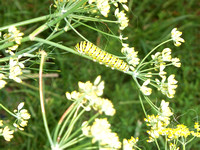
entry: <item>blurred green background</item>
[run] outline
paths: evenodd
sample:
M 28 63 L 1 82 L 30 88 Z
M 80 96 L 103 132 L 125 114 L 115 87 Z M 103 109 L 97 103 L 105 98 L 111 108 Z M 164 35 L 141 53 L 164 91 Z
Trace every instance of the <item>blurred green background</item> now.
M 159 0 L 145 0 L 141 1 L 137 0 L 129 0 L 129 9 L 128 16 L 130 20 L 128 28 L 123 32 L 125 36 L 129 37 L 128 43 L 136 49 L 139 53 L 139 57 L 142 58 L 155 46 L 169 37 L 172 29 L 176 27 L 183 32 L 182 36 L 186 42 L 179 47 L 176 47 L 171 43 L 164 46 L 169 47 L 173 50 L 173 57 L 180 57 L 182 65 L 180 69 L 172 67 L 168 70 L 168 74 L 174 73 L 178 82 L 177 93 L 173 99 L 169 99 L 157 92 L 152 96 L 155 104 L 159 105 L 162 99 L 169 101 L 175 115 L 172 124 L 178 122 L 186 125 L 191 129 L 193 129 L 194 122 L 199 120 L 200 106 L 200 45 L 200 0 L 169 0 L 165 1 Z M 51 130 L 62 114 L 70 104 L 65 97 L 65 92 L 76 90 L 78 81 L 93 81 L 100 74 L 105 83 L 104 97 L 111 99 L 117 111 L 115 116 L 109 118 L 113 131 L 117 132 L 120 138 L 130 138 L 130 136 L 139 136 L 140 140 L 137 145 L 144 149 L 156 149 L 155 144 L 146 142 L 148 136 L 146 132 L 147 128 L 143 120 L 144 116 L 139 100 L 135 84 L 131 77 L 127 75 L 86 59 L 63 51 L 56 48 L 50 48 L 46 47 L 55 59 L 49 59 L 45 67 L 47 69 L 46 73 L 58 73 L 59 77 L 55 78 L 47 78 L 45 81 L 45 87 L 46 91 L 51 93 L 46 93 L 47 105 L 47 115 Z M 8 86 L 0 91 L 0 102 L 12 110 L 22 101 L 26 101 L 26 106 L 29 110 L 32 116 L 28 126 L 24 132 L 17 132 L 11 142 L 5 142 L 3 138 L 0 138 L 0 149 L 43 149 L 48 147 L 48 143 L 43 126 L 39 104 L 39 96 L 38 91 L 17 83 L 9 82 Z M 49 0 L 0 0 L 0 26 L 3 26 L 25 20 L 49 14 L 51 12 L 49 7 L 53 2 Z M 79 27 L 78 30 L 87 38 L 101 47 L 115 54 L 120 55 L 120 43 L 116 40 L 97 33 L 85 27 Z M 72 47 L 82 39 L 72 31 L 70 31 L 53 40 L 67 46 Z M 89 24 L 107 32 L 110 29 L 116 32 L 117 26 L 113 24 Z M 28 34 L 39 26 L 41 22 L 36 24 L 24 26 L 20 28 L 23 32 Z M 200 149 L 200 140 L 196 139 L 186 147 L 190 149 L 196 150 Z M 29 84 L 38 87 L 38 79 L 25 81 Z M 52 32 L 49 30 L 39 36 L 45 38 Z M 7 116 L 3 110 L 0 110 L 1 118 L 5 119 Z M 92 112 L 87 114 L 83 120 L 87 120 L 93 114 Z M 147 111 L 150 111 L 150 107 L 146 104 Z M 37 69 L 39 65 L 35 64 L 33 67 Z M 37 73 L 34 69 L 32 72 Z M 165 47 L 161 47 L 160 50 Z

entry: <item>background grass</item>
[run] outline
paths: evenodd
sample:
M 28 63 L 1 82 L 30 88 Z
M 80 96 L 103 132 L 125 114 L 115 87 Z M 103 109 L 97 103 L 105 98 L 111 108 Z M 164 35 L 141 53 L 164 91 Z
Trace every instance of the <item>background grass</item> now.
M 154 47 L 169 36 L 172 28 L 176 27 L 183 32 L 183 37 L 186 42 L 179 47 L 174 47 L 171 42 L 168 46 L 173 49 L 173 56 L 180 57 L 182 64 L 182 68 L 172 68 L 167 72 L 176 74 L 176 79 L 179 81 L 176 95 L 173 99 L 169 99 L 157 92 L 154 96 L 153 102 L 159 105 L 162 99 L 169 101 L 171 106 L 174 111 L 176 121 L 186 125 L 192 129 L 195 121 L 198 121 L 200 106 L 200 48 L 199 44 L 200 34 L 200 1 L 196 0 L 170 0 L 166 1 L 156 0 L 145 0 L 141 1 L 137 0 L 129 0 L 129 6 L 130 10 L 128 14 L 130 19 L 129 26 L 123 33 L 129 37 L 128 43 L 139 51 L 139 57 L 142 58 Z M 138 98 L 138 94 L 131 77 L 115 70 L 110 69 L 86 59 L 69 53 L 64 52 L 58 49 L 49 49 L 52 53 L 55 59 L 50 59 L 47 61 L 55 64 L 47 63 L 45 67 L 49 70 L 60 70 L 58 71 L 47 71 L 46 73 L 56 72 L 60 76 L 56 78 L 47 78 L 45 81 L 45 90 L 50 93 L 46 93 L 47 104 L 46 108 L 48 121 L 52 130 L 54 125 L 65 110 L 70 104 L 65 97 L 65 92 L 76 90 L 78 81 L 93 81 L 100 74 L 105 83 L 104 97 L 109 98 L 113 103 L 117 111 L 115 116 L 109 118 L 113 131 L 117 132 L 121 138 L 130 138 L 130 136 L 139 136 L 140 140 L 138 144 L 142 149 L 155 149 L 155 145 L 147 143 L 148 136 L 146 133 L 146 127 L 143 120 L 144 116 Z M 18 132 L 14 134 L 15 138 L 9 143 L 0 138 L 0 149 L 29 149 L 31 150 L 48 148 L 48 143 L 43 126 L 40 108 L 38 91 L 16 83 L 10 82 L 6 88 L 0 90 L 0 102 L 12 110 L 22 101 L 26 101 L 26 106 L 29 110 L 32 117 L 24 132 Z M 3 1 L 0 1 L 0 26 L 3 26 L 36 17 L 49 14 L 49 5 L 53 2 L 48 0 L 11 0 Z M 101 35 L 85 27 L 79 27 L 78 30 L 91 41 L 111 52 L 115 54 L 120 54 L 119 43 L 115 40 Z M 62 35 L 54 40 L 68 46 L 73 46 L 81 40 L 74 32 L 71 31 Z M 94 24 L 97 28 L 106 31 L 111 30 L 115 31 L 117 27 L 112 25 Z M 35 24 L 21 27 L 20 29 L 26 33 L 29 33 L 41 24 Z M 196 139 L 186 148 L 195 150 L 200 149 L 199 139 Z M 38 87 L 38 79 L 25 81 L 29 84 Z M 4 119 L 8 117 L 3 110 L 0 110 L 0 117 Z M 87 120 L 92 114 L 87 114 L 83 120 Z M 47 31 L 42 36 L 46 37 L 51 31 Z M 37 64 L 32 67 L 38 68 Z

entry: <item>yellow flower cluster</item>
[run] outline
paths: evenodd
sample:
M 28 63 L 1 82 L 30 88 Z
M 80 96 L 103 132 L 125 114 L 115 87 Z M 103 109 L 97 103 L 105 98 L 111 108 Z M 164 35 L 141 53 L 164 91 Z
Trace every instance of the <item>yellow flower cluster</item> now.
M 6 141 L 10 141 L 14 136 L 13 137 L 14 130 L 9 130 L 11 129 L 7 126 L 3 127 L 3 120 L 0 120 L 0 136 L 3 136 Z
M 108 17 L 108 15 L 110 11 L 110 6 L 111 8 L 110 4 L 112 4 L 116 7 L 117 7 L 115 11 L 115 15 L 118 20 L 118 22 L 120 25 L 119 29 L 122 30 L 124 30 L 128 25 L 129 19 L 127 18 L 125 13 L 124 10 L 120 11 L 119 12 L 119 8 L 118 3 L 120 3 L 127 12 L 128 10 L 128 8 L 126 4 L 124 3 L 127 3 L 127 0 L 89 0 L 88 3 L 94 8 L 95 5 L 92 4 L 95 3 L 96 5 L 96 6 L 100 12 L 104 17 Z M 94 9 L 92 12 L 96 12 Z
M 167 79 L 167 83 L 165 83 L 166 79 L 165 75 L 162 79 L 162 81 L 159 81 L 157 78 L 156 81 L 158 85 L 159 85 L 158 90 L 162 90 L 160 91 L 165 95 L 170 98 L 173 98 L 175 94 L 176 91 L 175 90 L 177 87 L 177 85 L 176 85 L 178 81 L 177 81 L 173 78 L 175 78 L 175 75 L 174 74 L 170 75 Z
M 17 117 L 17 118 L 14 124 L 13 125 L 17 128 L 21 130 L 25 130 L 23 129 L 26 125 L 27 127 L 28 122 L 28 118 L 29 120 L 31 116 L 30 115 L 26 109 L 22 109 L 24 105 L 24 102 L 23 102 L 18 105 L 18 109 L 16 110 L 14 110 L 14 112 Z
M 178 58 L 172 58 L 171 53 L 172 50 L 169 48 L 164 48 L 162 52 L 158 52 L 154 55 L 151 55 L 152 59 L 153 59 L 153 63 L 151 64 L 154 64 L 155 68 L 156 71 L 159 67 L 161 71 L 163 71 L 165 67 L 167 62 L 169 63 L 170 62 L 172 63 L 167 65 L 173 65 L 177 67 L 180 67 L 181 66 L 180 59 Z
M 25 130 L 23 129 L 26 125 L 27 127 L 28 119 L 30 119 L 30 115 L 26 109 L 22 109 L 24 105 L 24 102 L 23 102 L 18 105 L 18 110 L 14 110 L 14 113 L 10 112 L 15 118 L 16 116 L 16 119 L 14 123 L 13 124 L 14 128 L 17 128 L 21 130 Z M 4 124 L 2 119 L 1 121 L 0 119 L 0 136 L 3 136 L 6 141 L 10 141 L 14 136 L 13 137 L 14 130 L 11 130 L 8 125 Z
M 16 27 L 12 26 L 8 29 L 8 33 L 5 33 L 3 36 L 7 43 L 8 42 L 15 42 L 16 44 L 14 46 L 10 47 L 7 48 L 9 49 L 5 51 L 5 52 L 10 54 L 11 56 L 9 62 L 9 69 L 7 66 L 3 68 L 0 68 L 0 70 L 4 70 L 2 71 L 4 72 L 0 73 L 0 89 L 4 87 L 6 87 L 5 86 L 7 82 L 3 79 L 11 79 L 15 81 L 21 83 L 19 82 L 23 82 L 22 81 L 19 76 L 22 74 L 22 70 L 24 67 L 24 66 L 23 62 L 20 62 L 19 59 L 23 56 L 25 56 L 25 52 L 23 55 L 19 55 L 19 56 L 14 58 L 15 53 L 12 51 L 15 51 L 21 43 L 22 36 L 24 35 L 23 33 L 18 30 L 17 29 Z M 6 70 L 9 70 L 8 76 L 7 74 Z
M 12 51 L 16 50 L 21 43 L 22 36 L 25 34 L 23 33 L 18 30 L 17 29 L 15 26 L 11 26 L 10 28 L 9 26 L 8 33 L 5 33 L 3 36 L 6 41 L 7 39 L 7 42 L 12 42 L 13 40 L 16 44 L 14 46 L 10 47 L 7 48 L 9 49 L 5 52 L 10 53 L 10 55 L 15 55 Z
M 133 148 L 134 146 L 137 147 L 136 144 L 138 142 L 139 138 L 137 137 L 138 138 L 131 137 L 131 139 L 127 140 L 128 139 L 123 139 L 123 150 L 136 150 Z
M 168 139 L 166 140 L 171 142 L 173 143 L 169 143 L 169 146 L 170 150 L 177 150 L 180 148 L 178 147 L 177 146 L 177 141 L 181 141 L 183 145 L 184 144 L 188 142 L 187 141 L 188 136 L 200 137 L 200 127 L 198 123 L 196 122 L 194 126 L 194 127 L 196 130 L 197 131 L 192 131 L 186 126 L 182 124 L 179 124 L 172 128 L 168 127 L 170 124 L 170 118 L 173 114 L 169 107 L 169 103 L 162 100 L 158 115 L 148 115 L 147 118 L 143 119 L 147 122 L 147 126 L 149 126 L 152 128 L 146 132 L 149 134 L 149 140 L 148 138 L 147 142 L 152 142 L 154 141 L 161 136 L 164 136 Z
M 0 74 L 0 89 L 4 88 L 7 83 L 5 80 L 3 80 L 5 77 L 5 75 L 1 73 Z
M 115 11 L 115 15 L 118 20 L 119 24 L 120 24 L 120 28 L 118 29 L 123 30 L 128 26 L 128 24 L 129 20 L 127 16 L 126 18 L 126 15 L 124 11 L 125 10 L 119 11 L 119 9 L 118 7 Z
M 170 98 L 173 98 L 175 94 L 177 86 L 176 84 L 178 83 L 175 79 L 175 75 L 173 74 L 167 77 L 167 73 L 164 69 L 167 67 L 172 65 L 176 67 L 181 67 L 180 59 L 176 57 L 174 59 L 172 56 L 172 50 L 169 48 L 164 48 L 161 52 L 157 52 L 154 54 L 152 56 L 151 53 L 163 44 L 172 40 L 179 42 L 184 40 L 180 37 L 180 32 L 174 29 L 172 31 L 172 39 L 170 39 L 160 44 L 149 52 L 145 58 L 139 63 L 139 59 L 137 57 L 137 52 L 132 52 L 133 54 L 132 58 L 133 64 L 134 67 L 137 65 L 136 70 L 135 68 L 132 69 L 132 75 L 135 80 L 136 80 L 137 84 L 139 87 L 141 92 L 145 95 L 151 95 L 152 91 L 152 89 L 147 85 L 150 85 L 156 88 L 162 92 L 162 94 L 163 94 Z M 151 56 L 152 60 L 145 62 L 144 62 L 146 58 L 148 58 L 146 57 Z M 143 81 L 143 84 L 139 85 L 141 83 L 137 82 L 137 78 Z M 157 76 L 162 79 L 160 79 L 160 80 L 155 77 Z
M 124 43 L 122 44 L 123 48 L 121 49 L 122 55 L 123 53 L 126 57 L 126 59 L 129 65 L 131 65 L 130 69 L 134 71 L 136 66 L 139 64 L 140 59 L 138 57 L 138 53 L 139 52 L 135 51 L 134 47 L 129 47 L 129 45 Z
M 99 76 L 95 79 L 94 83 L 92 83 L 89 81 L 85 82 L 87 83 L 80 82 L 78 83 L 79 87 L 79 91 L 74 91 L 70 93 L 68 92 L 66 92 L 66 97 L 70 100 L 76 101 L 81 99 L 81 105 L 86 111 L 90 111 L 91 109 L 92 108 L 100 113 L 104 113 L 109 116 L 113 116 L 115 114 L 115 110 L 110 100 L 99 97 L 102 96 L 104 87 L 104 81 L 99 81 L 101 80 L 101 76 Z
M 100 149 L 102 150 L 107 149 L 111 149 L 115 150 L 116 149 L 120 149 L 121 147 L 121 141 L 120 143 L 119 138 L 116 133 L 112 132 L 110 128 L 110 126 L 111 126 L 107 120 L 107 118 L 100 119 L 96 118 L 94 122 L 91 126 L 88 126 L 88 122 L 87 121 L 83 123 L 82 127 L 82 131 L 84 135 L 88 137 L 92 137 L 92 143 L 99 142 Z
M 108 17 L 108 13 L 110 12 L 110 7 L 109 0 L 89 0 L 88 3 L 91 4 L 94 2 L 95 2 L 97 7 L 101 13 L 104 17 Z
M 22 70 L 24 67 L 24 65 L 21 61 L 20 63 L 18 58 L 10 58 L 9 65 L 10 72 L 9 75 L 9 79 L 13 79 L 15 81 L 19 83 L 23 81 L 19 78 L 19 74 L 20 75 L 23 73 Z
M 169 103 L 164 101 L 163 99 L 161 102 L 161 103 L 159 111 L 160 112 L 157 116 L 153 115 L 148 115 L 147 118 L 143 119 L 147 122 L 147 126 L 150 126 L 151 128 L 152 129 L 147 131 L 147 133 L 150 135 L 149 138 L 148 142 L 153 142 L 154 140 L 155 139 L 159 137 L 162 130 L 166 129 L 167 125 L 171 124 L 170 123 L 170 116 L 174 115 L 173 114 L 170 109 L 168 105 L 169 105 Z
M 183 44 L 185 42 L 183 38 L 179 37 L 182 35 L 182 32 L 178 31 L 177 28 L 175 28 L 171 31 L 171 35 L 173 42 L 174 40 L 174 45 L 178 47 L 179 46 L 181 45 L 181 41 Z
M 147 79 L 140 88 L 141 92 L 145 95 L 151 95 L 152 91 L 152 89 L 146 86 L 150 83 L 150 79 Z

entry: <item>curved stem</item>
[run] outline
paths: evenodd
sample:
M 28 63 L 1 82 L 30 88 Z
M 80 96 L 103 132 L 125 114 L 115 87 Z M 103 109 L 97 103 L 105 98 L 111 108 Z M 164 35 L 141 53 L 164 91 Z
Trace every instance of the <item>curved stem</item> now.
M 5 107 L 1 104 L 0 103 L 0 107 L 1 107 L 7 112 L 11 115 L 15 117 L 16 119 L 17 117 L 15 114 L 10 111 Z
M 150 54 L 156 50 L 157 48 L 170 41 L 172 41 L 172 39 L 168 39 L 170 40 L 167 40 L 161 43 L 151 50 L 143 59 L 137 67 L 136 70 L 138 70 L 142 64 Z
M 39 79 L 39 87 L 40 99 L 41 109 L 43 120 L 44 126 L 46 131 L 47 137 L 48 135 L 48 140 L 49 140 L 51 147 L 53 144 L 53 140 L 52 140 L 48 126 L 47 120 L 46 117 L 44 102 L 44 99 L 43 86 L 42 73 L 43 75 L 42 71 L 43 73 L 43 68 L 45 59 L 46 53 L 45 51 L 41 51 L 41 60 L 40 64 Z
M 160 150 L 159 144 L 158 143 L 156 138 L 155 140 L 156 145 L 158 149 L 159 150 Z

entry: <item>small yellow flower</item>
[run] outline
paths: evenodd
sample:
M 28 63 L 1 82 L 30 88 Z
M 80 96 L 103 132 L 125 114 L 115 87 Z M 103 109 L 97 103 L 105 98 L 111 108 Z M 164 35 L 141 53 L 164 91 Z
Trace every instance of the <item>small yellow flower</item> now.
M 3 126 L 3 120 L 0 120 L 0 126 Z
M 183 38 L 179 37 L 182 35 L 182 32 L 178 31 L 177 28 L 175 28 L 171 31 L 171 35 L 173 42 L 174 40 L 174 45 L 178 47 L 179 46 L 181 45 L 181 41 L 183 44 L 185 42 Z
M 19 130 L 23 130 L 23 127 L 27 126 L 28 122 L 28 118 L 29 120 L 31 116 L 26 109 L 22 109 L 24 105 L 24 102 L 23 102 L 19 104 L 17 110 L 14 110 L 14 111 L 16 114 L 17 118 L 16 123 L 13 124 L 15 127 L 21 129 Z
M 172 58 L 172 64 L 176 67 L 181 67 L 180 59 L 178 58 Z
M 152 91 L 152 89 L 147 87 L 147 86 L 150 82 L 150 79 L 147 79 L 140 88 L 140 89 L 143 93 L 145 95 L 151 95 Z
M 119 24 L 120 24 L 120 28 L 118 29 L 123 30 L 128 26 L 129 19 L 127 18 L 125 13 L 124 12 L 124 11 L 119 12 L 119 8 L 118 7 L 115 11 L 115 15 L 118 20 Z
M 102 149 L 106 148 L 117 149 L 121 148 L 121 144 L 118 137 L 116 133 L 111 132 L 110 126 L 111 126 L 107 120 L 107 118 L 100 119 L 96 118 L 94 124 L 93 122 L 92 126 L 87 126 L 87 122 L 84 122 L 82 126 L 83 126 L 83 128 L 82 130 L 84 135 L 88 137 L 92 137 L 92 141 L 93 143 L 97 141 L 98 141 L 101 148 Z
M 158 85 L 159 85 L 158 90 L 162 90 L 160 91 L 165 95 L 167 95 L 167 97 L 172 98 L 174 97 L 176 91 L 175 90 L 177 87 L 177 85 L 176 85 L 178 81 L 177 81 L 174 79 L 175 77 L 174 73 L 173 75 L 171 75 L 167 78 L 168 82 L 166 83 L 165 84 L 166 79 L 165 75 L 162 79 L 162 81 L 159 81 L 157 78 L 156 81 Z
M 88 3 L 91 4 L 94 2 L 95 2 L 97 7 L 101 13 L 104 17 L 108 17 L 108 13 L 110 12 L 110 8 L 109 1 L 107 0 L 89 0 Z
M 172 143 L 170 143 L 170 148 L 169 146 L 170 149 L 168 150 L 179 150 L 179 147 L 176 147 L 176 145 Z
M 136 67 L 139 63 L 140 59 L 138 57 L 138 52 L 134 50 L 134 47 L 128 47 L 128 44 L 127 46 L 124 42 L 123 45 L 124 46 L 121 50 L 121 51 L 126 57 L 128 64 L 133 65 L 131 66 Z
M 195 122 L 194 128 L 198 131 L 200 131 L 200 126 L 198 122 Z
M 3 129 L 2 134 L 3 136 L 6 141 L 10 141 L 13 137 L 14 130 L 10 130 L 8 126 L 7 126 Z
M 7 48 L 10 50 L 16 50 L 21 43 L 22 36 L 25 34 L 23 33 L 18 30 L 17 29 L 15 26 L 11 26 L 10 28 L 9 26 L 8 32 L 10 32 L 3 35 L 4 39 L 6 39 L 9 41 L 7 42 L 16 41 L 14 42 L 18 43 L 13 46 Z M 7 52 L 9 52 L 8 50 Z
M 123 139 L 123 150 L 136 150 L 133 148 L 134 144 L 135 146 L 138 141 L 140 139 L 137 137 L 138 138 L 131 137 L 131 139 L 127 140 L 128 139 Z

